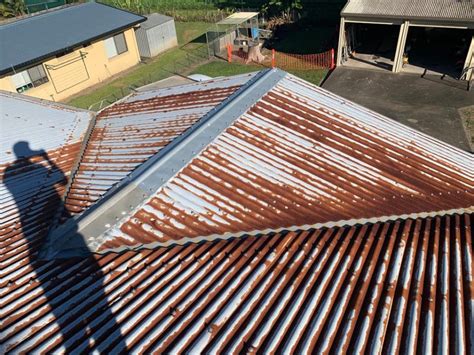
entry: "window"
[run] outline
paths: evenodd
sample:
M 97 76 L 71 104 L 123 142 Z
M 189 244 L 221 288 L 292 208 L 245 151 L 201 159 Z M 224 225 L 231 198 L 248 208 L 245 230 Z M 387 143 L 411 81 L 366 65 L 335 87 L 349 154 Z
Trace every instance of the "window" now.
M 49 81 L 43 66 L 42 64 L 36 66 L 15 74 L 12 76 L 12 80 L 17 92 L 21 93 L 29 89 L 33 88 L 43 84 Z
M 121 33 L 116 35 L 105 40 L 104 42 L 108 58 L 111 58 L 123 53 L 127 51 L 128 50 L 125 38 L 124 33 Z

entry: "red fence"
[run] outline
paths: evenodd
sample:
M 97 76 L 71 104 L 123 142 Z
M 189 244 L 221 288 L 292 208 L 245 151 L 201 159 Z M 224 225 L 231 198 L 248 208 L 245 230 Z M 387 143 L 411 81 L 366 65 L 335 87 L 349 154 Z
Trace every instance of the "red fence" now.
M 297 70 L 306 70 L 327 68 L 328 69 L 333 69 L 335 65 L 334 49 L 332 49 L 322 53 L 312 54 L 294 54 L 279 52 L 273 49 L 270 54 L 267 54 L 264 61 L 260 63 L 261 65 L 276 67 L 284 69 Z M 230 45 L 227 49 L 227 57 L 229 62 L 236 61 L 248 64 L 252 63 L 248 59 L 248 53 L 242 50 L 236 51 L 232 50 Z

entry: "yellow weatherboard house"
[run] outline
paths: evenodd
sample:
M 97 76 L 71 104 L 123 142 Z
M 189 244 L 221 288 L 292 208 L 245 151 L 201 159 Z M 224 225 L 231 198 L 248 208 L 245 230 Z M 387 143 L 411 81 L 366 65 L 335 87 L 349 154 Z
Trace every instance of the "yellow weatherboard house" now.
M 134 30 L 147 18 L 100 3 L 90 2 L 66 7 L 31 16 L 0 26 L 0 37 L 2 50 L 0 52 L 0 89 L 45 99 L 57 101 L 63 100 L 91 86 L 99 83 L 139 63 L 140 58 Z

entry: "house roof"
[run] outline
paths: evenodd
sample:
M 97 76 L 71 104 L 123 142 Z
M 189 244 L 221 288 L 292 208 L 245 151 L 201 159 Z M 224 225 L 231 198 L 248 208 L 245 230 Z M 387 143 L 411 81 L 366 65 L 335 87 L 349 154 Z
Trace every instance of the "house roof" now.
M 38 252 L 44 248 L 44 240 L 57 209 L 51 205 L 52 190 L 65 197 L 70 186 L 57 180 L 78 174 L 81 167 L 73 161 L 83 159 L 92 139 L 95 127 L 81 127 L 76 139 L 69 140 L 71 129 L 57 128 L 58 144 L 49 146 L 48 156 L 59 167 L 40 179 L 33 169 L 13 170 L 16 181 L 37 182 L 42 188 L 24 198 L 22 189 L 13 192 L 17 208 L 11 208 L 10 224 L 0 223 L 0 298 L 2 305 L 1 352 L 92 352 L 113 353 L 125 350 L 135 353 L 166 352 L 307 352 L 323 349 L 328 352 L 342 352 L 348 349 L 377 352 L 408 351 L 415 348 L 421 352 L 472 352 L 472 326 L 474 291 L 472 280 L 472 183 L 456 193 L 465 196 L 459 210 L 459 200 L 426 195 L 427 206 L 439 202 L 436 212 L 412 216 L 393 216 L 381 222 L 376 218 L 343 222 L 339 225 L 305 225 L 293 230 L 279 228 L 256 234 L 233 233 L 214 240 L 189 239 L 187 243 L 154 244 L 148 249 L 92 254 L 82 258 L 38 260 Z M 324 191 L 344 202 L 341 187 L 352 186 L 353 199 L 384 196 L 383 189 L 401 190 L 406 183 L 429 190 L 430 186 L 418 184 L 426 174 L 433 186 L 453 195 L 454 177 L 471 178 L 473 157 L 313 86 L 276 69 L 246 77 L 231 78 L 236 85 L 215 82 L 210 84 L 236 88 L 176 137 L 128 174 L 129 180 L 121 179 L 109 192 L 75 218 L 79 231 L 84 217 L 115 223 L 115 215 L 98 213 L 114 195 L 126 192 L 134 199 L 132 186 L 153 187 L 148 196 L 159 196 L 166 186 L 196 185 L 186 193 L 167 194 L 168 210 L 154 210 L 147 222 L 151 227 L 163 212 L 181 218 L 172 204 L 195 208 L 197 215 L 180 219 L 180 223 L 222 221 L 222 212 L 236 201 L 249 208 L 247 225 L 257 221 L 271 225 L 272 220 L 259 217 L 271 215 L 284 226 L 279 203 L 270 202 L 256 210 L 252 207 L 276 186 L 293 210 L 310 203 L 314 205 L 300 214 L 312 218 L 312 210 L 331 210 L 339 206 L 324 198 L 321 205 L 313 203 L 313 192 L 322 189 L 321 182 L 331 178 L 334 186 Z M 194 98 L 192 87 L 201 94 L 211 91 L 205 82 L 179 88 L 138 93 L 102 112 L 112 122 L 123 114 L 128 121 L 127 135 L 148 119 L 151 124 L 175 109 L 180 113 L 180 92 Z M 0 204 L 12 200 L 11 172 L 12 155 L 0 170 Z M 237 158 L 232 176 L 197 171 L 191 176 L 188 168 L 230 168 L 226 160 Z M 378 165 L 384 161 L 405 177 L 397 184 L 378 181 L 387 172 Z M 320 163 L 314 156 L 327 158 L 317 178 L 304 175 Z M 168 160 L 176 169 L 164 183 L 160 181 Z M 165 100 L 176 101 L 176 108 L 155 111 Z M 344 163 L 335 158 L 345 144 L 349 147 Z M 361 149 L 366 157 L 364 168 L 354 169 L 353 161 L 362 160 Z M 392 204 L 405 206 L 407 214 L 412 208 L 412 198 Z M 122 235 L 122 249 L 138 239 Z M 234 191 L 227 202 L 218 195 L 227 189 Z M 73 144 L 76 154 L 56 153 Z M 370 142 L 379 142 L 374 146 L 384 154 L 375 155 Z M 245 178 L 235 190 L 230 182 Z M 144 239 L 152 229 L 142 225 Z M 207 185 L 206 194 L 192 195 Z M 148 177 L 153 175 L 157 185 L 149 185 Z M 134 216 L 135 210 L 123 211 L 126 217 Z M 295 164 L 301 154 L 307 164 Z M 365 177 L 361 181 L 349 179 L 349 175 Z M 147 203 L 150 197 L 141 194 L 141 201 Z M 423 172 L 416 175 L 411 163 Z M 37 156 L 35 163 L 48 165 Z M 70 126 L 83 125 L 71 119 Z M 89 122 L 99 126 L 101 118 Z M 342 172 L 339 176 L 330 168 L 334 167 Z M 15 134 L 13 128 L 1 134 Z M 185 177 L 194 177 L 200 186 Z M 177 121 L 169 121 L 173 131 Z M 27 114 L 34 120 L 34 109 Z M 23 202 L 32 206 L 25 211 Z M 291 212 L 283 217 L 294 218 Z
M 261 71 L 238 88 L 205 116 L 182 137 L 147 161 L 146 167 L 135 173 L 110 193 L 96 204 L 92 210 L 58 228 L 51 237 L 51 244 L 58 247 L 63 242 L 67 247 L 68 223 L 85 236 L 89 249 L 98 252 L 183 243 L 242 235 L 266 233 L 270 231 L 362 223 L 371 220 L 390 220 L 398 217 L 435 215 L 443 211 L 461 211 L 474 205 L 472 156 L 330 93 L 279 70 Z M 80 178 L 84 185 L 101 179 L 100 171 L 90 180 Z M 145 103 L 137 101 L 134 111 L 147 110 Z M 105 114 L 125 109 L 122 103 L 117 108 L 111 107 Z M 169 100 L 179 102 L 179 96 L 173 96 Z
M 229 78 L 210 80 L 203 84 L 191 84 L 172 88 L 133 94 L 120 102 L 100 112 L 97 117 L 95 126 L 92 131 L 76 175 L 66 198 L 66 207 L 71 214 L 80 214 L 99 199 L 116 184 L 124 179 L 128 179 L 130 173 L 188 129 L 241 86 L 254 76 L 254 74 L 246 74 Z
M 89 259 L 44 263 L 39 267 L 26 263 L 21 250 L 10 248 L 2 261 L 5 268 L 1 291 L 3 310 L 2 340 L 4 348 L 14 353 L 24 352 L 99 351 L 106 353 L 117 353 L 125 341 L 130 353 L 198 353 L 202 352 L 223 353 L 251 352 L 308 353 L 316 349 L 341 353 L 345 350 L 380 352 L 396 350 L 407 352 L 415 348 L 427 353 L 464 349 L 467 354 L 473 349 L 470 334 L 474 293 L 472 282 L 472 236 L 473 214 L 457 215 L 323 229 L 289 232 L 159 248 L 137 252 L 131 251 L 94 256 Z M 104 315 L 104 307 L 111 307 L 116 324 Z
M 342 16 L 355 16 L 386 17 L 409 20 L 409 19 L 428 20 L 445 20 L 457 22 L 474 22 L 474 4 L 472 0 L 431 0 L 427 1 L 411 0 L 349 0 L 341 13 Z
M 94 2 L 89 2 L 67 7 L 31 16 L 0 26 L 0 37 L 3 49 L 9 49 L 0 51 L 0 75 L 19 70 L 78 47 L 127 29 L 141 22 L 146 21 L 144 17 L 107 5 Z

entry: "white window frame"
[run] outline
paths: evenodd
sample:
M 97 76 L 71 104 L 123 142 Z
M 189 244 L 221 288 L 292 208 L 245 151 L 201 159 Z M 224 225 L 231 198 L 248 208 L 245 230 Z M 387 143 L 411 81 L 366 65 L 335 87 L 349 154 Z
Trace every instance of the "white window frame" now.
M 18 93 L 21 93 L 33 88 L 49 82 L 49 79 L 44 68 L 43 63 L 36 66 L 22 71 L 17 73 L 11 76 L 11 80 L 13 85 Z M 44 77 L 42 77 L 42 80 L 38 80 L 35 82 L 32 80 L 28 71 L 28 70 L 33 69 L 40 66 L 44 74 Z
M 107 56 L 110 59 L 115 57 L 121 54 L 128 52 L 128 46 L 124 32 L 115 35 L 104 40 L 104 44 Z M 116 41 L 119 36 L 123 37 L 123 40 L 125 44 L 125 50 L 118 52 Z

